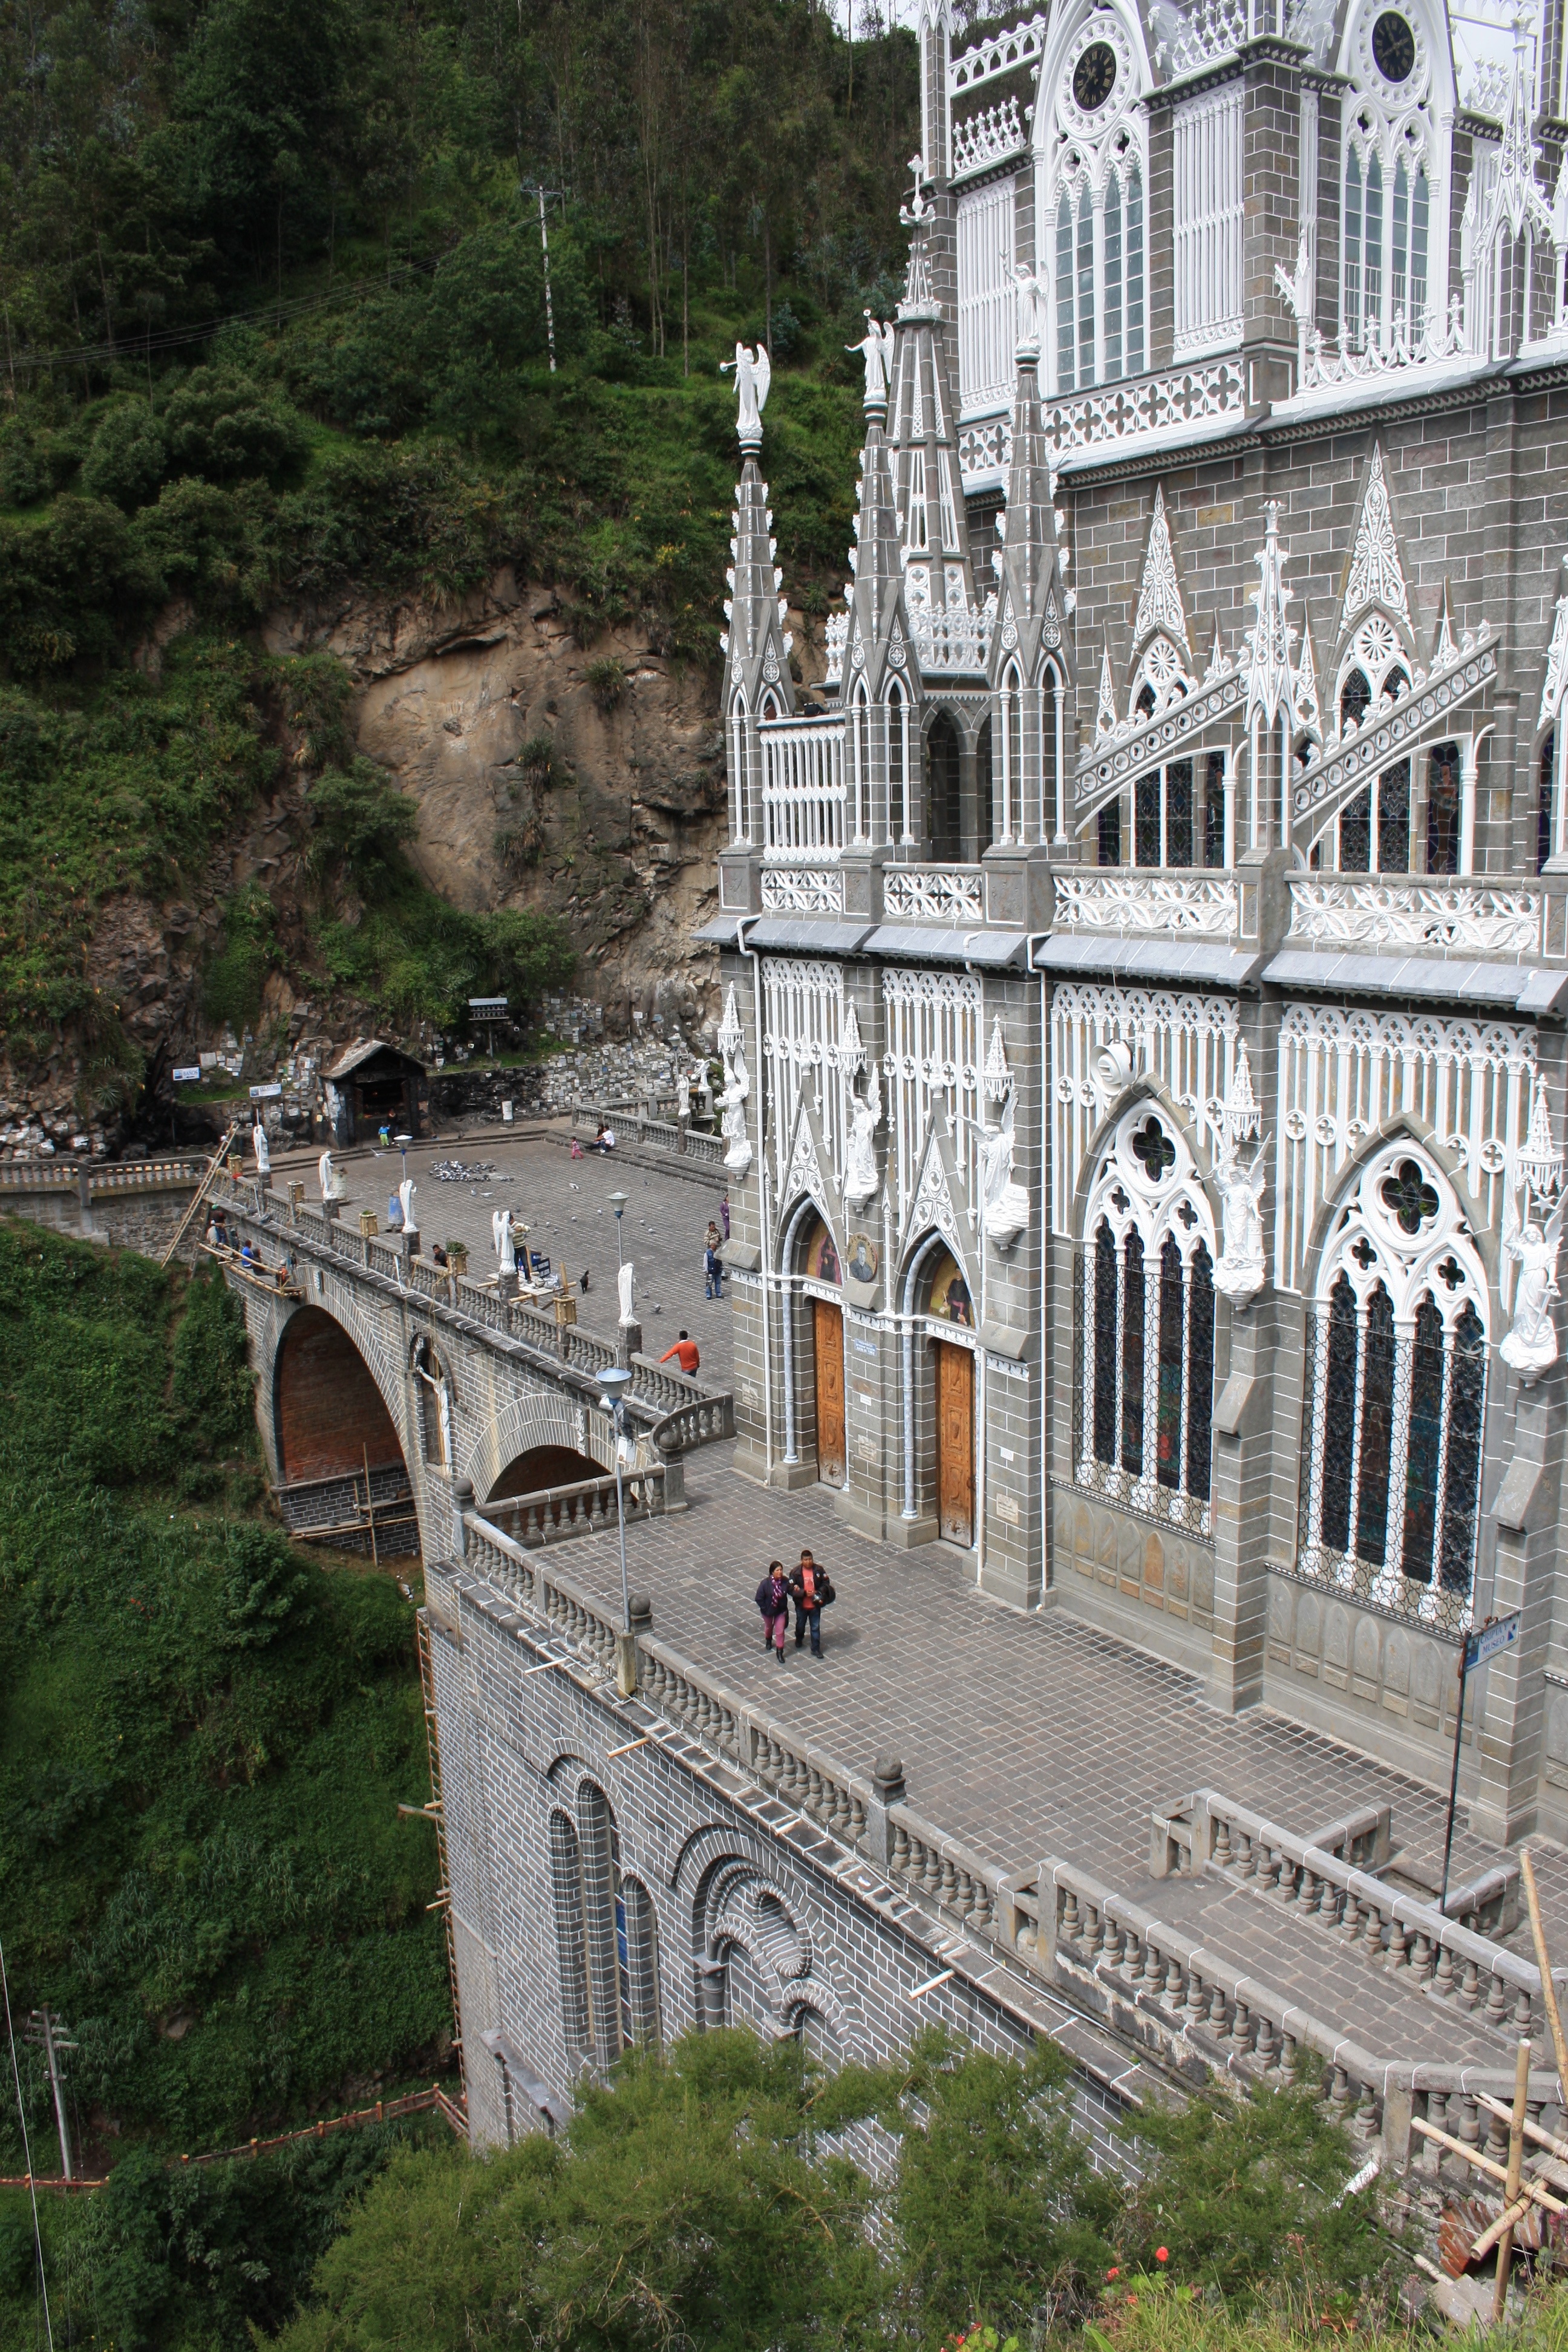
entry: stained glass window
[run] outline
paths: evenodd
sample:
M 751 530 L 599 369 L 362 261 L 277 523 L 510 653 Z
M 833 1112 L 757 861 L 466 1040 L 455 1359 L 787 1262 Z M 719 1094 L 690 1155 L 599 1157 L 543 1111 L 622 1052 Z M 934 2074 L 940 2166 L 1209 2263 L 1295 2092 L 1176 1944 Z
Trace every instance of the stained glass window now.
M 1166 843 L 1164 863 L 1171 867 L 1190 867 L 1193 863 L 1193 765 L 1190 760 L 1173 763 L 1166 772 Z
M 1100 866 L 1116 866 L 1121 864 L 1121 803 L 1119 795 L 1099 811 L 1097 835 L 1098 862 Z
M 1186 1486 L 1190 1496 L 1207 1503 L 1211 1488 L 1215 1299 L 1212 1261 L 1207 1248 L 1200 1242 L 1194 1253 L 1191 1270 L 1187 1332 L 1187 1390 Z
M 1159 771 L 1138 778 L 1135 788 L 1136 844 L 1135 861 L 1140 867 L 1158 867 L 1161 864 L 1161 779 Z
M 1225 761 L 1223 753 L 1212 752 L 1208 754 L 1204 814 L 1204 865 L 1210 869 L 1223 868 L 1225 865 Z
M 1459 751 L 1457 745 L 1450 743 L 1436 747 L 1430 754 L 1428 770 L 1426 870 L 1433 876 L 1456 876 L 1459 870 L 1461 810 Z
M 1407 760 L 1383 772 L 1378 782 L 1378 835 L 1376 863 L 1378 871 L 1388 873 L 1408 872 L 1410 833 L 1410 764 Z
M 1101 1220 L 1095 1235 L 1093 1303 L 1094 1339 L 1093 1450 L 1096 1460 L 1113 1466 L 1116 1457 L 1117 1260 L 1115 1246 L 1109 1223 Z
M 1458 1631 L 1467 1622 L 1476 1548 L 1486 1381 L 1486 1273 L 1452 1182 L 1430 1157 L 1408 1145 L 1390 1145 L 1373 1155 L 1339 1216 L 1326 1255 L 1320 1305 L 1308 1310 L 1300 1567 L 1363 1600 Z
M 1372 835 L 1372 790 L 1369 784 L 1342 810 L 1339 822 L 1339 870 L 1345 873 L 1364 873 L 1371 870 Z

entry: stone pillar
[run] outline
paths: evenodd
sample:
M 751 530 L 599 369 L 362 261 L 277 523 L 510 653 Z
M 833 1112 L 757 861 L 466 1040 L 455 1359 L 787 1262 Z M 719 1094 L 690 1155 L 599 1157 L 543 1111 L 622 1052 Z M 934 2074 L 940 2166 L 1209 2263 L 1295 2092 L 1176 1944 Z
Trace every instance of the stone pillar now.
M 1544 1668 L 1551 1634 L 1552 1597 L 1556 1568 L 1557 1471 L 1564 1439 L 1563 1372 L 1560 1364 L 1528 1391 L 1493 1357 L 1499 1375 L 1508 1380 L 1516 1400 L 1510 1417 L 1506 1403 L 1499 1416 L 1505 1432 L 1511 1417 L 1506 1469 L 1483 1522 L 1495 1531 L 1489 1609 L 1477 1608 L 1477 1618 L 1522 1612 L 1520 1640 L 1472 1679 L 1467 1696 L 1474 1787 L 1469 1816 L 1472 1831 L 1500 1844 L 1510 1843 L 1536 1829 L 1545 1706 Z
M 641 1353 L 643 1349 L 643 1334 L 640 1322 L 634 1320 L 621 1320 L 617 1327 L 616 1349 L 616 1364 L 619 1369 L 630 1370 L 633 1356 Z
M 452 1490 L 452 1543 L 454 1559 L 460 1562 L 466 1556 L 467 1538 L 463 1514 L 475 1506 L 475 1491 L 471 1482 L 465 1477 L 453 1480 Z
M 868 1802 L 864 1850 L 868 1859 L 885 1871 L 891 1868 L 895 1835 L 889 1816 L 890 1807 L 904 1801 L 907 1794 L 900 1759 L 886 1753 L 878 1755 L 873 1769 L 874 1798 Z

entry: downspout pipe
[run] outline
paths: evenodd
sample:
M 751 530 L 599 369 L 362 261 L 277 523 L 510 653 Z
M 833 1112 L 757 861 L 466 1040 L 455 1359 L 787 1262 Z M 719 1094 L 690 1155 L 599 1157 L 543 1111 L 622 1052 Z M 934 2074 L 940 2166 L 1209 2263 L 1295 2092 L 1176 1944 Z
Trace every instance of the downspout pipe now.
M 1047 1515 L 1048 1501 L 1048 1390 L 1047 1369 L 1048 1297 L 1048 1246 L 1053 1175 L 1050 1148 L 1050 1106 L 1054 1100 L 1049 1065 L 1049 996 L 1047 972 L 1038 969 L 1040 1013 L 1041 1131 L 1041 1165 L 1042 1169 L 1039 1290 L 1040 1383 L 1039 1420 L 1040 1425 L 1039 1495 L 1041 1509 L 1041 1558 L 1042 1581 L 1039 1605 L 1043 1607 L 1046 1600 Z M 1026 958 L 1030 971 L 1037 971 L 1035 961 L 1038 947 L 1051 934 L 1047 931 L 1027 935 Z

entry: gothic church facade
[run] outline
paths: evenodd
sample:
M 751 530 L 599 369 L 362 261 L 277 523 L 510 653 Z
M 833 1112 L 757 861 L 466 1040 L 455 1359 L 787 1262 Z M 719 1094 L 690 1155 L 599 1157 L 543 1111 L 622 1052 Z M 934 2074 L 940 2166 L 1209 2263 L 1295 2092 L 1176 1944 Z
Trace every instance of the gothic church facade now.
M 1223 1709 L 1268 1703 L 1433 1780 L 1447 1778 L 1459 1641 L 1486 1616 L 1522 1610 L 1521 1642 L 1489 1669 L 1465 1775 L 1484 1832 L 1568 1832 L 1568 1496 L 1555 1297 L 1568 1012 L 1568 75 L 1563 6 L 1397 0 L 1061 0 L 963 45 L 941 0 L 925 0 L 909 284 L 895 321 L 870 320 L 856 541 L 813 688 L 786 633 L 764 470 L 766 362 L 745 364 L 724 684 L 731 829 L 719 885 L 741 1469 L 772 1485 L 826 1484 L 849 1524 L 890 1544 L 946 1546 L 954 1572 L 1016 1608 L 1065 1607 L 1192 1670 Z

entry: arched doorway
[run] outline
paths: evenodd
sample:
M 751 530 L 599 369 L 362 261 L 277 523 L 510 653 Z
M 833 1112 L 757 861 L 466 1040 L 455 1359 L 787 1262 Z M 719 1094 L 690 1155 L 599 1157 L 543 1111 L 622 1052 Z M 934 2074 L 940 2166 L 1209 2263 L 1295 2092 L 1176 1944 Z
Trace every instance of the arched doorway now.
M 957 860 L 963 856 L 960 743 L 956 726 L 950 713 L 941 711 L 932 721 L 926 736 L 927 793 L 927 834 L 933 858 Z
M 303 1306 L 288 1319 L 279 1349 L 274 1375 L 274 1425 L 279 1476 L 277 1500 L 293 1533 L 379 1557 L 414 1553 L 420 1549 L 413 1493 L 397 1430 L 368 1364 L 343 1327 L 320 1308 Z
M 935 1478 L 939 1535 L 943 1539 L 968 1549 L 974 1540 L 974 1354 L 971 1346 L 934 1339 Z M 952 1255 L 942 1249 L 934 1257 L 926 1309 L 928 1319 L 972 1332 L 974 1318 L 967 1281 Z
M 847 1470 L 843 1310 L 837 1302 L 812 1295 L 805 1302 L 810 1315 L 816 1421 L 816 1445 L 818 1480 L 842 1487 Z M 837 1252 L 826 1224 L 818 1218 L 807 1235 L 802 1268 L 809 1282 L 837 1286 L 842 1278 Z

